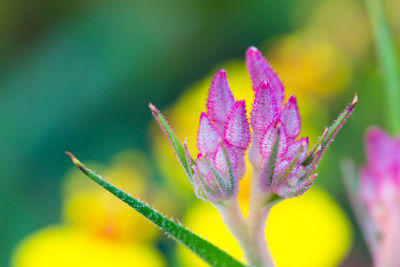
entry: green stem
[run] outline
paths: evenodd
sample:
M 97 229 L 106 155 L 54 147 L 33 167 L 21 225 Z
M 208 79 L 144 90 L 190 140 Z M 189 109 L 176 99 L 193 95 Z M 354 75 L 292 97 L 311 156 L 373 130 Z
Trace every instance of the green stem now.
M 246 259 L 250 261 L 251 256 L 250 252 L 252 248 L 250 246 L 248 235 L 248 231 L 247 222 L 243 215 L 238 202 L 238 198 L 236 197 L 231 199 L 226 200 L 220 203 L 215 203 L 214 205 L 218 210 L 225 224 L 230 231 L 235 237 L 238 241 L 245 255 Z
M 390 131 L 394 134 L 400 133 L 400 74 L 397 55 L 391 33 L 385 15 L 381 0 L 366 0 L 368 10 L 373 30 L 377 51 L 381 65 L 383 69 L 385 78 L 386 86 L 387 112 L 387 115 L 389 119 L 390 127 Z
M 249 258 L 251 266 L 256 266 L 271 267 L 275 266 L 273 259 L 268 247 L 266 240 L 266 236 L 265 232 L 266 222 L 272 204 L 266 204 L 270 196 L 266 196 L 265 192 L 261 192 L 258 183 L 260 172 L 261 171 L 256 168 L 253 169 L 254 173 L 251 185 L 250 196 L 249 210 L 248 227 L 249 239 L 250 247 L 252 247 L 251 256 L 251 262 Z

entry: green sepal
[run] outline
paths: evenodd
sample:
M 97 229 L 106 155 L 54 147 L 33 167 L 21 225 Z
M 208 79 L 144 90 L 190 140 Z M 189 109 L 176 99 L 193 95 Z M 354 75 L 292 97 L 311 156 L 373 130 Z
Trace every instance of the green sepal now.
M 150 103 L 149 107 L 151 110 L 154 117 L 165 134 L 169 140 L 171 145 L 173 149 L 187 176 L 188 176 L 191 182 L 193 179 L 193 171 L 189 166 L 187 159 L 188 155 L 185 154 L 185 150 L 183 145 L 182 144 L 176 136 L 174 132 L 164 117 L 161 113 L 155 106 Z M 190 157 L 192 161 L 194 160 Z

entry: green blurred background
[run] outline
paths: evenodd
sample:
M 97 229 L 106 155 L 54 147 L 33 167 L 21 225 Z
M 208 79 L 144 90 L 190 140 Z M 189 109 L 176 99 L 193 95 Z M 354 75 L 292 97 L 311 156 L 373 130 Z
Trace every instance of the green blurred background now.
M 44 227 L 61 222 L 63 179 L 72 165 L 63 151 L 70 150 L 83 161 L 94 161 L 107 166 L 114 155 L 128 149 L 141 151 L 147 157 L 153 173 L 155 187 L 163 189 L 163 170 L 155 162 L 154 135 L 150 129 L 151 115 L 147 107 L 150 100 L 162 109 L 169 107 L 191 86 L 211 74 L 216 68 L 233 59 L 243 59 L 247 46 L 256 45 L 282 69 L 283 80 L 297 75 L 294 82 L 310 104 L 306 121 L 318 134 L 351 99 L 355 91 L 359 92 L 360 102 L 354 115 L 339 135 L 320 166 L 318 184 L 333 196 L 351 220 L 354 230 L 353 247 L 341 266 L 368 266 L 369 256 L 348 204 L 342 184 L 339 163 L 344 157 L 352 157 L 359 165 L 364 162 L 362 137 L 367 126 L 372 124 L 385 126 L 383 111 L 383 81 L 376 60 L 363 1 L 349 0 L 216 1 L 212 0 L 185 1 L 181 0 L 113 1 L 61 0 L 57 1 L 1 0 L 0 5 L 0 146 L 3 150 L 0 171 L 0 266 L 9 266 L 13 248 L 28 235 Z M 384 0 L 398 48 L 400 29 L 399 6 L 398 0 Z M 155 245 L 162 253 L 171 267 L 177 265 L 170 248 L 174 244 L 163 237 Z M 323 67 L 339 57 L 338 61 L 317 82 L 305 75 Z M 315 56 L 313 45 L 320 42 L 335 52 L 329 58 Z M 307 56 L 314 57 L 310 64 L 298 64 L 297 60 Z M 179 201 L 172 189 L 168 196 L 173 201 Z M 308 70 L 299 69 L 289 70 L 294 66 L 309 66 Z M 175 214 L 179 218 L 185 212 L 183 208 Z

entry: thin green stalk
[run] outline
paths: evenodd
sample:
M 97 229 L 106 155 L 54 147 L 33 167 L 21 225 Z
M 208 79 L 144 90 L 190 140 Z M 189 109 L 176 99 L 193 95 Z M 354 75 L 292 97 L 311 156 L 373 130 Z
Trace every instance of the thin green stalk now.
M 392 134 L 396 134 L 400 133 L 400 70 L 398 62 L 398 58 L 389 26 L 387 22 L 381 0 L 366 0 L 368 10 L 372 26 L 378 55 L 384 74 L 386 85 L 386 96 L 387 102 L 385 106 L 387 107 L 387 116 L 389 120 L 390 130 Z
M 250 197 L 249 210 L 248 227 L 249 239 L 250 247 L 252 248 L 251 253 L 251 259 L 250 265 L 257 267 L 261 266 L 266 267 L 274 267 L 275 265 L 267 244 L 265 230 L 267 217 L 268 217 L 270 209 L 273 206 L 270 204 L 266 205 L 270 197 L 271 196 L 266 196 L 264 192 L 260 192 L 258 181 L 261 171 L 254 167 L 253 172 L 253 176 L 251 184 Z
M 238 198 L 232 198 L 219 203 L 215 203 L 214 205 L 218 210 L 225 224 L 230 231 L 237 240 L 242 248 L 247 260 L 251 264 L 251 251 L 252 249 L 249 242 L 248 233 L 247 221 L 244 217 L 239 205 Z

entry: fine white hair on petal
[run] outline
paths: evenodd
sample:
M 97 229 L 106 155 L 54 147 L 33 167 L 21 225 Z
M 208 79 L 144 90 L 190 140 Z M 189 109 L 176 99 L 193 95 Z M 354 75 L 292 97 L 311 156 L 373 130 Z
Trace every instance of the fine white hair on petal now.
M 286 130 L 287 134 L 289 138 L 293 139 L 297 138 L 300 133 L 301 127 L 301 121 L 299 112 L 296 99 L 294 96 L 291 96 L 285 106 L 280 117 L 280 119 Z
M 254 47 L 250 47 L 246 53 L 246 64 L 252 80 L 253 84 L 253 88 L 256 89 L 262 82 L 266 82 L 270 84 L 273 90 L 273 94 L 277 100 L 278 105 L 281 106 L 284 100 L 284 87 L 278 76 L 274 71 L 267 61 L 258 50 L 258 49 Z
M 204 155 L 214 155 L 217 148 L 218 144 L 219 135 L 218 132 L 211 122 L 208 117 L 205 113 L 202 113 L 200 117 L 200 118 L 197 141 L 198 141 L 198 148 L 200 152 Z
M 216 73 L 211 84 L 207 101 L 207 113 L 209 117 L 215 124 L 217 129 L 222 133 L 226 119 L 231 108 L 235 101 L 234 97 L 228 84 L 227 76 L 225 70 L 221 70 Z
M 251 125 L 255 135 L 259 135 L 264 133 L 267 128 L 279 117 L 280 111 L 280 107 L 277 102 L 275 95 L 273 93 L 272 88 L 269 83 L 262 82 L 255 92 L 255 97 L 251 114 Z
M 237 101 L 232 107 L 225 124 L 224 135 L 224 139 L 230 144 L 238 148 L 247 149 L 250 142 L 250 132 L 246 109 L 245 101 L 243 100 L 241 101 Z

